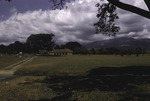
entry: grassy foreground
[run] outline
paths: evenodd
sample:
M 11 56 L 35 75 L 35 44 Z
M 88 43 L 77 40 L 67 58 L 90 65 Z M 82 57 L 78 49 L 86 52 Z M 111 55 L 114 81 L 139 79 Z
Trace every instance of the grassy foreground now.
M 22 60 L 26 58 L 27 56 L 28 58 L 28 55 L 24 55 L 24 57 L 20 57 L 16 55 L 9 55 L 3 54 L 5 55 L 1 55 L 0 58 L 0 69 L 2 69 L 17 62 Z
M 72 56 L 53 57 L 45 56 L 39 56 L 35 58 L 31 61 L 25 64 L 23 64 L 21 68 L 17 68 L 15 72 L 16 77 L 11 79 L 4 80 L 0 82 L 0 100 L 3 101 L 62 101 L 149 101 L 150 99 L 150 55 L 140 56 L 139 57 L 133 56 L 124 56 L 124 57 L 112 55 L 89 55 L 91 56 L 85 55 L 76 55 Z

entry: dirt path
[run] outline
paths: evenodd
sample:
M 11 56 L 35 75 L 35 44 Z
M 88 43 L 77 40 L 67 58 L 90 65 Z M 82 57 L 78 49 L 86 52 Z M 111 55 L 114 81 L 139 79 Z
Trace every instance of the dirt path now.
M 8 66 L 0 70 L 0 75 L 10 75 L 14 74 L 15 71 L 20 68 L 25 64 L 32 61 L 33 59 L 37 57 L 38 56 L 33 56 L 35 57 L 26 58 L 23 60 Z

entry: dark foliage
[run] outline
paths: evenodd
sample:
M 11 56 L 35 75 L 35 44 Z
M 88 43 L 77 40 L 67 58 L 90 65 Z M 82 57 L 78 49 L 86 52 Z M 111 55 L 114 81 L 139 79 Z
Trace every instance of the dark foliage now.
M 55 44 L 54 39 L 53 41 L 54 34 L 34 34 L 30 35 L 27 39 L 26 45 L 27 44 L 29 46 L 33 53 L 37 53 L 41 50 L 52 50 Z
M 13 54 L 15 54 L 21 52 L 25 52 L 25 45 L 22 43 L 18 41 L 15 41 L 15 42 L 9 45 L 7 49 L 8 53 Z
M 101 33 L 105 35 L 114 36 L 115 36 L 118 31 L 119 33 L 120 27 L 115 25 L 115 20 L 119 18 L 117 15 L 116 11 L 116 7 L 113 5 L 109 3 L 105 3 L 101 5 L 98 3 L 97 5 L 96 3 L 96 7 L 98 8 L 97 18 L 99 19 L 97 23 L 94 24 L 94 25 L 96 29 L 96 33 Z
M 65 44 L 65 47 L 70 49 L 73 50 L 76 48 L 79 48 L 83 46 L 79 43 L 77 42 L 69 42 Z
M 27 38 L 26 43 L 22 43 L 18 41 L 15 41 L 15 42 L 8 45 L 9 46 L 4 45 L 0 45 L 0 53 L 3 54 L 10 54 L 8 55 L 14 54 L 18 54 L 19 52 L 28 53 L 40 53 L 38 52 L 42 50 L 45 51 L 47 50 L 48 51 L 53 49 L 55 45 L 55 43 L 53 39 L 54 35 L 55 34 L 33 34 Z
M 88 50 L 82 45 L 78 42 L 67 42 L 66 44 L 61 46 L 61 48 L 66 48 L 71 49 L 74 53 L 75 54 L 87 54 L 88 52 Z

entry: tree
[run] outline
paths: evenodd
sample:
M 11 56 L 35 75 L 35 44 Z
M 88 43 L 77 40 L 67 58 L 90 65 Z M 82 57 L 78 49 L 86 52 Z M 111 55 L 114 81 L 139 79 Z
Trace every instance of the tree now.
M 6 53 L 6 46 L 2 44 L 0 46 L 0 53 Z
M 15 41 L 15 42 L 9 45 L 8 47 L 10 47 L 10 51 L 12 51 L 14 53 L 24 52 L 25 50 L 24 44 L 18 41 Z
M 32 52 L 37 53 L 41 50 L 52 50 L 55 44 L 54 39 L 53 41 L 54 34 L 50 33 L 52 34 L 33 34 L 28 37 L 26 41 L 26 43 L 29 47 Z
M 132 12 L 147 18 L 150 19 L 150 11 L 149 11 L 144 10 L 140 8 L 136 7 L 132 5 L 126 4 L 122 2 L 120 1 L 122 0 L 106 0 L 110 3 L 105 3 L 101 5 L 100 4 L 99 2 L 96 6 L 97 8 L 98 6 L 98 11 L 97 16 L 99 19 L 100 20 L 96 23 L 94 25 L 96 29 L 97 34 L 98 33 L 100 32 L 107 35 L 114 35 L 112 36 L 116 35 L 116 33 L 120 30 L 119 26 L 116 26 L 114 21 L 119 18 L 117 15 L 116 11 L 116 7 Z M 150 10 L 150 1 L 148 0 L 144 0 L 144 1 L 148 8 Z
M 98 10 L 97 17 L 99 19 L 98 22 L 97 21 L 94 25 L 96 29 L 96 33 L 100 33 L 111 36 L 115 36 L 118 31 L 119 33 L 120 27 L 116 25 L 115 24 L 115 20 L 119 18 L 117 15 L 116 11 L 116 7 L 110 3 L 105 3 L 101 5 L 99 4 L 101 3 L 97 3 L 96 6 L 97 8 L 98 6 Z
M 65 48 L 72 49 L 70 50 L 75 50 L 77 48 L 81 48 L 82 46 L 80 43 L 76 42 L 69 42 L 65 44 Z
M 78 42 L 67 42 L 66 44 L 61 46 L 62 48 L 66 48 L 71 49 L 74 53 L 75 54 L 88 54 L 88 50 L 82 45 Z

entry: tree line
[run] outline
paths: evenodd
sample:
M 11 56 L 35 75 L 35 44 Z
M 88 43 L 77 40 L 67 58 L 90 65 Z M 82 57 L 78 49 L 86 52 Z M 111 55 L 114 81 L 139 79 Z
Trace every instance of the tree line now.
M 60 45 L 56 44 L 55 40 L 54 39 L 54 34 L 50 33 L 52 34 L 33 34 L 28 37 L 25 43 L 19 42 L 20 41 L 15 41 L 15 42 L 8 45 L 7 46 L 2 44 L 0 46 L 0 53 L 3 54 L 10 54 L 8 55 L 14 54 L 18 54 L 19 52 L 31 54 L 38 54 L 42 51 L 50 51 L 56 49 L 63 49 L 67 48 L 73 51 L 74 54 L 82 54 L 86 55 L 95 54 L 107 54 L 107 55 L 111 54 L 124 56 L 125 55 L 130 55 L 134 54 L 138 56 L 141 54 L 144 55 L 146 52 L 146 50 L 139 47 L 135 48 L 121 49 L 113 47 L 105 48 L 90 48 L 92 49 L 87 48 L 83 45 L 78 42 L 68 42 L 64 44 Z
M 54 49 L 63 49 L 67 48 L 72 50 L 76 53 L 75 54 L 82 53 L 84 52 L 81 52 L 81 51 L 85 50 L 85 46 L 84 48 L 80 43 L 76 42 L 69 42 L 63 45 L 57 45 L 54 39 L 54 34 L 50 33 L 52 34 L 45 34 L 41 33 L 43 34 L 33 34 L 29 36 L 26 40 L 26 42 L 22 43 L 23 42 L 15 41 L 15 42 L 8 45 L 5 45 L 1 44 L 0 47 L 0 53 L 3 54 L 7 54 L 11 55 L 12 54 L 16 54 L 20 52 L 32 54 L 37 54 L 41 52 L 39 51 L 47 50 L 45 51 L 50 51 Z M 79 51 L 80 49 L 80 52 Z
M 15 41 L 15 42 L 8 45 L 5 45 L 1 44 L 0 47 L 0 53 L 9 54 L 16 54 L 20 52 L 33 54 L 34 53 L 38 53 L 40 49 L 41 50 L 45 50 L 43 49 L 48 50 L 52 50 L 55 44 L 54 39 L 53 41 L 54 34 L 50 33 L 52 34 L 33 34 L 28 37 L 25 43 L 19 42 L 20 41 Z

